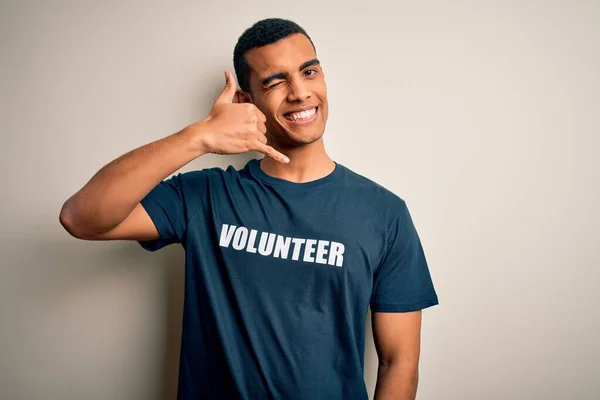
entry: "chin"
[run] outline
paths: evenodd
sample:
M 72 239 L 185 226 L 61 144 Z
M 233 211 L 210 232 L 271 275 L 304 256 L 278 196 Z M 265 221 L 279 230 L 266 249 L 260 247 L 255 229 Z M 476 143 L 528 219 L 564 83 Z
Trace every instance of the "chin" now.
M 322 130 L 318 132 L 307 133 L 297 132 L 287 132 L 284 134 L 285 138 L 284 140 L 287 145 L 296 147 L 297 146 L 301 146 L 308 145 L 314 143 L 318 141 L 322 138 L 324 133 Z
M 269 129 L 270 133 L 268 135 L 269 142 L 271 142 L 283 148 L 288 147 L 297 147 L 311 144 L 321 139 L 324 134 L 325 127 L 318 123 L 319 126 L 292 127 L 281 125 L 277 127 L 279 129 Z

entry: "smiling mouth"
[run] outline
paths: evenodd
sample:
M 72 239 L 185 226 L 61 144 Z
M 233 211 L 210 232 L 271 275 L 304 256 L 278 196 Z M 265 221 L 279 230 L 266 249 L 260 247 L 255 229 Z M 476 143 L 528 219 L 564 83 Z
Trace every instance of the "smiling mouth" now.
M 283 116 L 289 122 L 293 124 L 304 124 L 309 123 L 315 120 L 317 115 L 318 110 L 318 106 L 314 107 L 314 108 L 297 112 L 288 113 Z

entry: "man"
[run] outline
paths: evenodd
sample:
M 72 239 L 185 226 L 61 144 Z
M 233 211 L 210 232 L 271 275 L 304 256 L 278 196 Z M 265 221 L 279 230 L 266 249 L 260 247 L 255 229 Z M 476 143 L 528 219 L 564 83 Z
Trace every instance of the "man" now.
M 178 393 L 178 399 L 366 399 L 367 393 L 363 376 L 366 315 L 369 305 L 372 311 L 372 325 L 379 362 L 375 399 L 414 399 L 417 387 L 420 344 L 421 310 L 438 303 L 422 247 L 404 201 L 386 189 L 333 161 L 326 153 L 322 139 L 328 114 L 327 94 L 323 71 L 309 35 L 294 22 L 271 18 L 257 23 L 241 35 L 233 53 L 240 91 L 230 73 L 226 72 L 226 86 L 206 119 L 124 155 L 102 168 L 82 189 L 65 202 L 59 219 L 73 237 L 90 240 L 136 239 L 147 250 L 155 250 L 171 243 L 181 243 L 186 250 L 185 299 Z M 250 160 L 242 170 L 209 168 L 166 178 L 193 159 L 208 153 L 237 154 L 252 150 L 266 154 L 262 160 Z

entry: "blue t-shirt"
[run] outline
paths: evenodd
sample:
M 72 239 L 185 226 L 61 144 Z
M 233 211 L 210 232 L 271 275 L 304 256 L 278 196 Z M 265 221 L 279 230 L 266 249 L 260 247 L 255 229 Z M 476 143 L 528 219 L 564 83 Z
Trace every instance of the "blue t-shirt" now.
M 306 183 L 294 183 L 265 174 L 257 159 L 249 161 L 242 170 L 213 168 L 176 175 L 159 184 L 141 201 L 160 234 L 159 240 L 140 242 L 147 250 L 155 250 L 172 243 L 181 243 L 185 250 L 185 292 L 178 392 L 178 399 L 368 399 L 364 378 L 365 327 L 367 311 L 402 312 L 418 310 L 439 304 L 420 241 L 405 202 L 387 189 L 337 163 L 334 171 L 326 177 Z

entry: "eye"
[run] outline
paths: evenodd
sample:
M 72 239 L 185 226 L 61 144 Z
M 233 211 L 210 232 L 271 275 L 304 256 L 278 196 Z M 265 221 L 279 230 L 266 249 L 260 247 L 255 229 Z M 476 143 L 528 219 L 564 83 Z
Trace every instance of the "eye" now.
M 305 71 L 305 75 L 310 76 L 311 76 L 315 75 L 318 71 L 315 69 L 309 69 Z
M 269 86 L 268 85 L 268 89 L 272 89 L 279 85 L 279 84 L 283 83 L 283 81 L 279 81 L 279 82 L 273 84 Z

